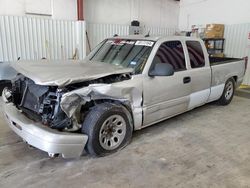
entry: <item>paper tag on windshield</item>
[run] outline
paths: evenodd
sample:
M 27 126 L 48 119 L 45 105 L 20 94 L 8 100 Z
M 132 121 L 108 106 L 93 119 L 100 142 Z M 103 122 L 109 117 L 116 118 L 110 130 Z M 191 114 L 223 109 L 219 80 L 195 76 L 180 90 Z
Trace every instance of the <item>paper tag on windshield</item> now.
M 138 41 L 134 44 L 140 46 L 145 46 L 152 47 L 154 44 L 154 42 L 150 41 Z
M 118 40 L 109 40 L 105 43 L 107 44 L 116 45 L 125 45 L 123 44 L 133 45 L 136 43 L 133 41 L 120 40 L 116 39 Z

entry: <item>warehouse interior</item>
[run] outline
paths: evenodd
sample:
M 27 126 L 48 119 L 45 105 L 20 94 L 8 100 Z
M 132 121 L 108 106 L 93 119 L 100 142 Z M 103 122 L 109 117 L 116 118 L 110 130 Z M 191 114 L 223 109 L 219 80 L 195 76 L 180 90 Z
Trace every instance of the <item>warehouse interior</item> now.
M 0 95 L 0 187 L 88 187 L 137 187 L 185 187 L 245 188 L 250 187 L 250 115 L 250 67 L 249 63 L 250 51 L 250 1 L 243 0 L 119 0 L 0 0 L 0 90 L 2 97 Z M 50 105 L 66 117 L 57 124 L 61 126 L 69 122 L 78 126 L 91 126 L 100 122 L 104 110 L 114 108 L 125 110 L 124 114 L 130 114 L 127 119 L 116 114 L 110 117 L 121 118 L 126 127 L 141 121 L 141 128 L 132 125 L 130 139 L 125 135 L 119 147 L 109 152 L 98 155 L 93 138 L 97 129 L 77 127 L 51 129 L 48 115 L 39 117 L 42 123 L 34 120 L 37 114 L 27 115 L 29 111 L 25 111 L 22 106 L 26 97 L 20 98 L 20 105 L 15 104 L 17 85 L 22 85 L 21 81 L 27 83 L 24 90 L 19 88 L 20 92 L 34 92 L 27 95 L 31 102 L 36 93 L 50 93 L 43 106 L 39 106 L 39 113 Z M 148 68 L 149 72 L 126 72 L 111 67 L 93 66 L 85 65 L 94 61 L 99 52 L 107 53 L 114 48 L 103 49 L 105 45 L 124 46 L 132 44 L 137 47 L 143 46 L 143 56 L 148 53 L 143 69 Z M 173 50 L 170 55 L 181 46 L 185 66 L 183 70 L 173 70 L 164 81 L 164 75 L 151 75 L 152 66 L 147 65 L 152 61 L 165 41 L 170 41 L 168 48 Z M 44 143 L 39 144 L 38 134 L 51 142 L 55 139 L 68 141 L 71 134 L 77 135 L 68 145 L 67 153 L 75 151 L 74 144 L 78 135 L 85 134 L 81 138 L 81 156 L 66 158 L 63 153 L 57 152 Z M 158 100 L 172 94 L 178 96 L 185 92 L 189 94 L 181 99 L 189 101 L 188 109 L 170 114 L 168 110 L 176 103 L 179 110 L 181 102 L 180 98 L 174 98 L 167 106 L 165 101 L 160 105 L 152 104 L 151 115 L 147 103 Z M 200 43 L 205 66 L 194 69 L 188 41 Z M 8 106 L 16 107 L 14 120 L 9 116 Z M 20 133 L 31 126 L 32 138 Z M 100 147 L 105 148 L 102 143 L 101 127 L 100 133 L 96 133 Z M 161 112 L 160 121 L 152 121 L 156 112 Z M 221 93 L 219 98 L 209 100 L 212 94 L 217 95 L 220 86 Z M 182 86 L 177 85 L 178 79 L 184 74 Z M 46 126 L 41 133 L 34 126 Z M 76 115 L 85 110 L 87 113 L 75 119 Z M 130 66 L 136 65 L 135 58 L 131 58 Z M 57 149 L 61 151 L 64 145 L 58 142 Z M 57 95 L 52 95 L 51 89 L 56 88 Z M 32 91 L 28 87 L 28 83 L 35 85 Z M 177 64 L 181 62 L 179 55 L 175 60 Z M 76 78 L 81 72 L 80 68 L 85 68 L 80 77 Z M 196 88 L 202 88 L 205 90 L 193 92 Z M 138 79 L 143 79 L 143 84 L 139 85 Z M 207 90 L 208 95 L 205 100 L 203 95 Z M 218 59 L 225 63 L 211 62 Z M 62 118 L 53 114 L 50 118 Z M 37 97 L 35 102 L 41 102 L 41 98 Z M 160 82 L 153 82 L 158 76 Z M 128 83 L 119 86 L 117 82 Z M 114 71 L 110 75 L 104 71 Z M 26 127 L 18 122 L 26 122 Z M 204 101 L 195 106 L 198 100 Z M 82 67 L 74 65 L 84 63 Z M 108 55 L 103 54 L 103 61 Z M 131 111 L 126 109 L 131 104 Z M 76 105 L 81 105 L 80 112 Z M 50 104 L 47 100 L 56 101 Z M 49 129 L 48 136 L 44 133 Z M 68 93 L 63 93 L 66 87 Z M 106 105 L 111 101 L 112 106 Z M 106 146 L 111 144 L 105 141 Z M 164 69 L 163 65 L 158 69 Z M 103 124 L 107 124 L 108 118 Z

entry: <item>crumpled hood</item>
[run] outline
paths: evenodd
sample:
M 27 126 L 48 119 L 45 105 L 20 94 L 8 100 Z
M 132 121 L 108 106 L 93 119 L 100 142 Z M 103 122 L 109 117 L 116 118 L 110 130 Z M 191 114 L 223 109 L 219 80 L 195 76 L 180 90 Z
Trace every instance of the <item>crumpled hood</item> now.
M 123 68 L 119 66 L 111 65 L 106 63 L 102 63 L 85 61 L 76 61 L 72 60 L 60 61 L 54 61 L 43 60 L 39 61 L 19 61 L 15 63 L 12 63 L 12 67 L 20 73 L 34 81 L 36 84 L 40 85 L 57 86 L 62 87 L 70 84 L 97 79 L 103 77 L 116 74 L 131 73 L 133 70 L 129 68 Z

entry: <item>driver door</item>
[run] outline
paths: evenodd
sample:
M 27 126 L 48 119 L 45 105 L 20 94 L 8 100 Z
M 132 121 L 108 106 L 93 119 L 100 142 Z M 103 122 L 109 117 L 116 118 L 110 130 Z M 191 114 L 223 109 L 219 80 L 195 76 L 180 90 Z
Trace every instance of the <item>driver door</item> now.
M 179 41 L 168 41 L 161 44 L 153 60 L 151 67 L 149 71 L 151 71 L 157 63 L 167 63 L 173 66 L 175 73 L 171 76 L 147 76 L 144 80 L 143 86 L 144 94 L 144 101 L 143 105 L 144 117 L 143 126 L 148 126 L 155 123 L 173 116 L 179 114 L 188 110 L 189 99 L 191 92 L 191 76 L 187 68 L 183 47 L 182 43 Z

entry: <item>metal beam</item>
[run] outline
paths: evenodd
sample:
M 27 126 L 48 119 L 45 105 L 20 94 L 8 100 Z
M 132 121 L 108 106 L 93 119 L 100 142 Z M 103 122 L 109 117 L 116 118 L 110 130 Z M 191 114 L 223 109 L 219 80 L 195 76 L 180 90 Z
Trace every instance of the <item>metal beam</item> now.
M 84 14 L 83 10 L 84 4 L 84 0 L 77 0 L 77 8 L 78 20 L 84 20 Z

